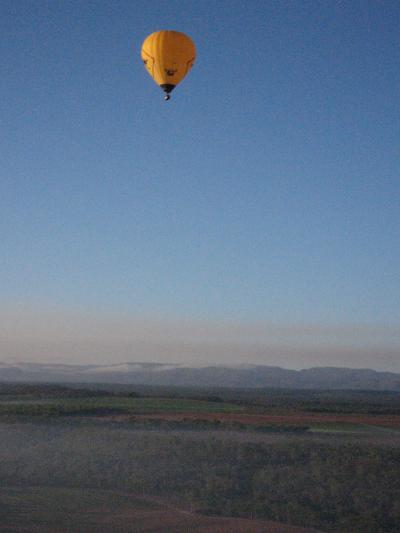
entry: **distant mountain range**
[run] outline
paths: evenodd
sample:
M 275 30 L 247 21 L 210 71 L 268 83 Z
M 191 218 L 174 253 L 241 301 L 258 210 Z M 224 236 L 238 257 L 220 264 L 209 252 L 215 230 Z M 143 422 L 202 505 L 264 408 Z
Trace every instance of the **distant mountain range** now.
M 319 367 L 301 370 L 291 370 L 272 366 L 252 365 L 192 367 L 170 364 L 130 362 L 111 365 L 82 365 L 30 363 L 26 362 L 12 364 L 0 362 L 0 381 L 13 382 L 82 383 L 110 383 L 171 386 L 202 387 L 278 388 L 299 389 L 340 389 L 385 390 L 400 391 L 400 374 L 387 372 L 379 372 L 369 369 L 358 369 L 327 367 Z

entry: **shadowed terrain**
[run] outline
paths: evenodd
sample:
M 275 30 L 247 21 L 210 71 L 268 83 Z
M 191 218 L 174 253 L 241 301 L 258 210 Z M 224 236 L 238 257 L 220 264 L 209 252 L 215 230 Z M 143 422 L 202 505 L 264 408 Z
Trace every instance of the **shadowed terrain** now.
M 396 533 L 400 519 L 400 443 L 398 394 L 361 392 L 227 390 L 130 388 L 126 386 L 74 387 L 52 385 L 2 384 L 0 390 L 0 531 L 37 533 L 95 531 L 148 532 L 229 531 L 233 533 L 266 531 L 275 532 L 319 531 L 337 533 Z
M 1 532 L 52 533 L 70 533 L 75 532 L 96 533 L 100 532 L 109 533 L 127 532 L 138 533 L 143 532 L 186 533 L 190 531 L 202 533 L 311 533 L 317 530 L 285 525 L 269 521 L 251 520 L 236 518 L 202 516 L 192 511 L 164 502 L 160 499 L 123 493 L 115 491 L 45 487 L 11 487 L 7 489 L 0 489 Z

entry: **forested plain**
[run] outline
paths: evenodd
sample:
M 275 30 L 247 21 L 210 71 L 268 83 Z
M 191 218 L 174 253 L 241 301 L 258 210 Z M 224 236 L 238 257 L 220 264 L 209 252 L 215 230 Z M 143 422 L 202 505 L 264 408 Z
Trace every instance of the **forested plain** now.
M 29 501 L 26 491 L 55 489 L 64 491 L 79 490 L 89 498 L 95 498 L 96 491 L 116 491 L 120 494 L 159 498 L 176 506 L 207 516 L 241 517 L 253 520 L 267 520 L 328 532 L 352 533 L 399 532 L 400 516 L 400 394 L 388 392 L 249 390 L 213 390 L 95 385 L 80 387 L 15 384 L 0 384 L 0 502 L 1 524 L 22 524 L 19 512 L 24 512 L 24 531 L 40 531 L 33 507 L 24 508 L 23 502 Z M 51 493 L 41 492 L 41 505 L 51 505 Z M 120 531 L 142 531 L 131 523 Z

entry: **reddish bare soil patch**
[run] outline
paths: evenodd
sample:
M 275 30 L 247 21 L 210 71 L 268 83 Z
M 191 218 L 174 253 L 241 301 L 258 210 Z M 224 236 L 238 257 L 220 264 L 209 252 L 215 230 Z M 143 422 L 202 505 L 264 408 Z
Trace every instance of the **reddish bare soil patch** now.
M 400 415 L 362 415 L 342 414 L 298 413 L 276 414 L 243 414 L 211 413 L 158 413 L 160 414 L 140 415 L 136 415 L 130 419 L 141 420 L 151 420 L 180 421 L 197 420 L 218 421 L 224 423 L 241 423 L 247 425 L 271 425 L 294 426 L 305 426 L 315 424 L 330 424 L 344 423 L 387 427 L 400 428 Z

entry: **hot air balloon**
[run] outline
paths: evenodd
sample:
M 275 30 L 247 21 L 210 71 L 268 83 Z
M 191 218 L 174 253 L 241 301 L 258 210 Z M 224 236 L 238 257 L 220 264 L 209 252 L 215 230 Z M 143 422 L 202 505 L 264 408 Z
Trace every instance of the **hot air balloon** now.
M 154 80 L 166 94 L 164 99 L 169 101 L 171 92 L 176 86 L 186 75 L 193 65 L 195 60 L 196 52 L 195 46 L 192 40 L 186 34 L 176 31 L 165 30 L 152 33 L 145 40 L 142 45 L 141 54 L 145 67 Z

